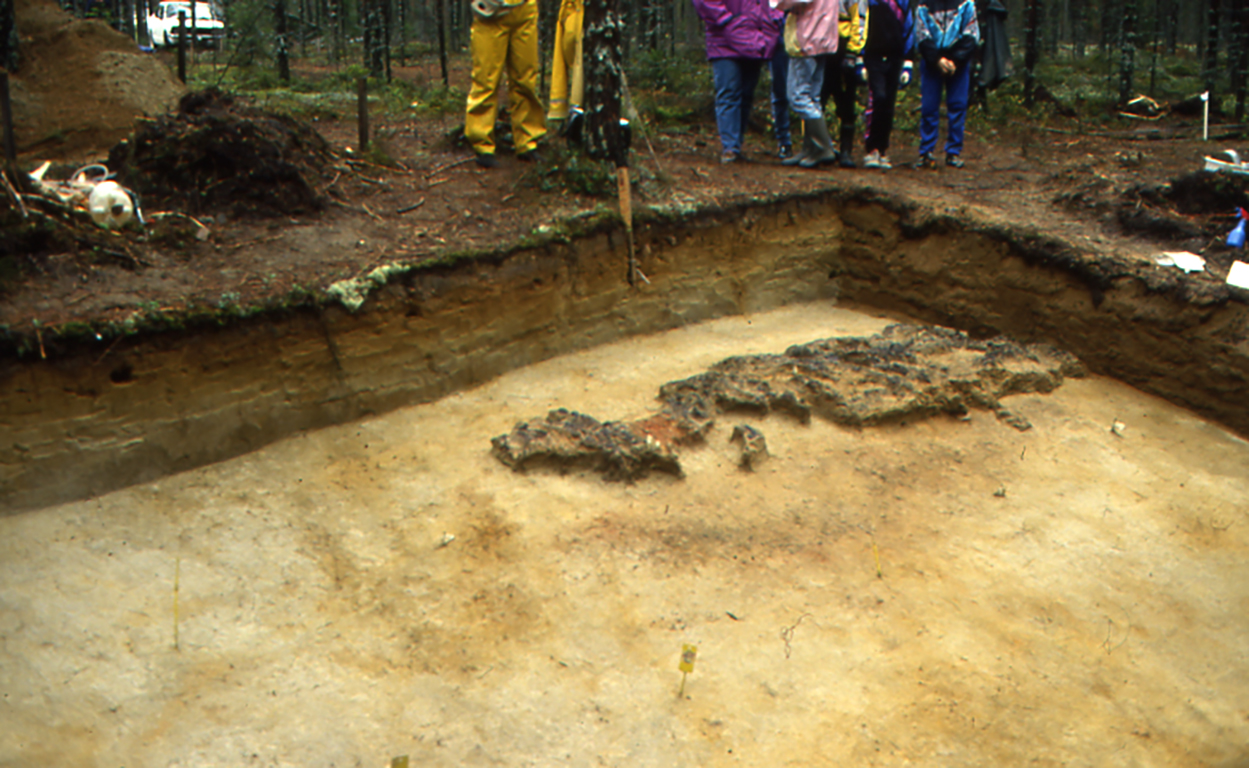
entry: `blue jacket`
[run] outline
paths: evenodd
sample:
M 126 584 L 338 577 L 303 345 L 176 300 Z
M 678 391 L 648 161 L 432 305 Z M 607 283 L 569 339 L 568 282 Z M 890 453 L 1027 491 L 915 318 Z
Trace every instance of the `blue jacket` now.
M 864 56 L 892 57 L 897 56 L 910 56 L 915 43 L 914 29 L 912 15 L 912 0 L 868 0 L 868 12 L 866 41 L 862 52 Z M 901 20 L 894 10 L 895 5 L 901 13 Z
M 930 64 L 935 65 L 940 58 L 946 58 L 960 65 L 969 61 L 975 52 L 980 40 L 979 27 L 973 0 L 919 0 L 915 10 L 916 38 L 920 55 Z

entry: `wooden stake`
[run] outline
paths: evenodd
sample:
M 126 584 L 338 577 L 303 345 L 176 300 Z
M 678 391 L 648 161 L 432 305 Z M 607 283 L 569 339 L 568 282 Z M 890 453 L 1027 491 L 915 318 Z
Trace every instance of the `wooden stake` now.
M 627 165 L 617 168 L 618 192 L 621 216 L 625 225 L 628 250 L 628 269 L 627 276 L 628 282 L 631 286 L 636 285 L 638 272 L 636 260 L 632 220 L 630 184 Z

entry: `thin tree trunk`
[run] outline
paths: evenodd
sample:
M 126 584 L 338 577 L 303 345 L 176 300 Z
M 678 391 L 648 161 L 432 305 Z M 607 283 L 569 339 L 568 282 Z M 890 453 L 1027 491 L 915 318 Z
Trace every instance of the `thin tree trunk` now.
M 1214 95 L 1218 64 L 1219 26 L 1221 5 L 1220 0 L 1209 0 L 1207 19 L 1206 41 L 1204 57 L 1203 76 L 1206 90 L 1210 92 L 1212 100 Z
M 0 67 L 10 72 L 17 72 L 19 61 L 19 42 L 16 27 L 15 0 L 0 0 Z
M 440 66 L 444 89 L 449 88 L 449 82 L 446 37 L 445 0 L 434 0 L 435 8 Z
M 1153 37 L 1151 44 L 1151 56 L 1150 79 L 1149 94 L 1152 99 L 1156 94 L 1155 91 L 1158 56 L 1158 48 L 1162 37 L 1163 21 L 1164 17 L 1163 12 L 1165 9 L 1161 0 L 1155 0 L 1154 26 Z
M 385 80 L 388 84 L 391 80 L 391 44 L 393 36 L 393 17 L 391 0 L 378 0 L 382 17 L 382 34 L 380 42 L 383 50 Z
M 1124 106 L 1132 97 L 1132 90 L 1135 71 L 1135 57 L 1137 10 L 1138 0 L 1125 0 L 1122 19 L 1122 43 L 1120 60 L 1119 105 Z
M 1235 21 L 1237 45 L 1237 65 L 1234 70 L 1236 77 L 1235 90 L 1236 102 L 1234 115 L 1236 123 L 1243 123 L 1246 110 L 1247 90 L 1249 90 L 1249 3 L 1245 0 L 1234 0 L 1233 7 Z
M 289 43 L 286 0 L 274 0 L 275 46 L 279 78 L 285 83 L 289 83 L 291 79 L 289 60 Z
M 150 33 L 147 23 L 147 18 L 149 6 L 148 0 L 138 0 L 136 7 L 136 41 L 141 45 L 151 46 L 152 44 Z
M 1038 45 L 1040 16 L 1042 0 L 1027 0 L 1027 11 L 1025 23 L 1025 106 L 1030 109 L 1034 105 L 1036 84 L 1035 71 L 1039 55 Z
M 364 63 L 371 77 L 383 78 L 385 74 L 384 39 L 384 29 L 383 12 L 381 7 L 381 0 L 365 0 L 362 4 L 361 11 L 364 16 Z

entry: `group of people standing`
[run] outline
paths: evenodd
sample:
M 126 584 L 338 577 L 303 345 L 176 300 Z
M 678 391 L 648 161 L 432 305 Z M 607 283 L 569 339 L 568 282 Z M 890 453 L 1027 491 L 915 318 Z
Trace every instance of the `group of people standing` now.
M 934 168 L 941 99 L 945 95 L 948 117 L 945 163 L 952 167 L 962 167 L 963 132 L 970 91 L 971 63 L 980 39 L 974 0 L 691 0 L 705 25 L 707 54 L 712 70 L 723 163 L 733 163 L 742 160 L 742 142 L 762 67 L 769 63 L 773 80 L 772 107 L 779 154 L 784 164 L 813 168 L 834 164 L 852 168 L 858 83 L 867 81 L 868 99 L 864 122 L 865 151 L 863 167 L 885 169 L 892 167 L 888 154 L 898 91 L 912 80 L 918 55 L 922 108 L 919 168 Z M 789 114 L 790 109 L 803 120 L 803 145 L 796 155 L 792 148 Z M 840 128 L 835 146 L 824 113 L 831 96 Z
M 853 168 L 858 85 L 865 81 L 869 92 L 864 120 L 865 168 L 890 169 L 888 153 L 898 91 L 912 80 L 917 56 L 921 86 L 920 168 L 935 168 L 940 104 L 945 95 L 948 117 L 945 165 L 962 168 L 963 131 L 970 92 L 971 64 L 980 39 L 974 0 L 691 0 L 706 29 L 706 53 L 712 67 L 716 117 L 724 163 L 738 162 L 755 92 L 764 64 L 770 66 L 775 131 L 781 163 L 810 169 L 833 164 Z M 521 161 L 538 160 L 538 144 L 546 132 L 546 116 L 537 92 L 538 64 L 537 0 L 472 0 L 473 22 L 471 27 L 472 85 L 468 95 L 465 134 L 481 167 L 496 167 L 494 129 L 503 74 L 507 73 L 510 115 L 516 152 Z M 565 133 L 578 129 L 583 89 L 581 38 L 584 0 L 562 0 L 557 27 L 551 79 L 550 119 L 562 121 Z M 790 129 L 790 110 L 802 120 L 802 146 L 794 153 Z M 839 129 L 836 143 L 824 114 L 831 97 Z

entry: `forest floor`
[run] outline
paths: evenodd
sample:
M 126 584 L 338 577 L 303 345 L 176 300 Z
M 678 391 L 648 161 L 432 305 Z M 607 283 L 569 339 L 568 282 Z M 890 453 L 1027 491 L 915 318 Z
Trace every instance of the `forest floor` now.
M 0 274 L 0 326 L 18 334 L 73 323 L 112 324 L 144 311 L 178 312 L 197 307 L 259 307 L 298 292 L 318 293 L 336 281 L 358 276 L 386 263 L 416 264 L 453 254 L 505 248 L 546 226 L 615 204 L 614 193 L 585 195 L 573 170 L 586 167 L 559 137 L 548 137 L 543 164 L 524 163 L 502 150 L 498 169 L 480 169 L 457 135 L 463 123 L 462 113 L 421 116 L 415 111 L 381 111 L 371 116 L 371 132 L 387 163 L 354 150 L 358 134 L 353 104 L 334 110 L 320 110 L 308 116 L 311 125 L 328 143 L 333 154 L 321 183 L 328 206 L 296 215 L 264 216 L 243 206 L 176 213 L 194 214 L 194 227 L 172 235 L 126 230 L 68 244 L 39 239 L 22 253 L 8 253 L 14 265 Z M 889 171 L 832 168 L 810 171 L 781 166 L 771 136 L 756 129 L 748 135 L 744 162 L 722 166 L 714 119 L 639 131 L 633 146 L 634 208 L 689 211 L 746 204 L 757 200 L 838 190 L 910 200 L 944 212 L 962 212 L 1063 240 L 1093 258 L 1107 253 L 1148 258 L 1163 251 L 1190 250 L 1207 256 L 1210 278 L 1222 281 L 1235 255 L 1221 240 L 1234 224 L 1235 201 L 1244 190 L 1219 190 L 1197 178 L 1203 157 L 1240 144 L 1201 140 L 1200 118 L 1083 122 L 1054 115 L 1044 105 L 1030 121 L 987 115 L 975 107 L 969 119 L 963 169 L 915 170 L 917 114 L 901 114 L 890 154 L 895 167 Z M 104 159 L 116 141 L 116 131 L 74 132 L 72 141 L 23 144 L 18 167 L 29 172 L 42 160 L 59 160 L 63 168 Z M 439 80 L 436 58 L 394 68 L 394 78 L 426 83 Z M 59 59 L 34 56 L 22 73 L 26 82 L 56 80 Z M 452 59 L 451 84 L 467 86 L 468 61 Z M 766 94 L 759 89 L 756 117 L 766 110 Z M 44 94 L 46 112 L 57 98 Z M 855 159 L 863 159 L 861 131 Z

